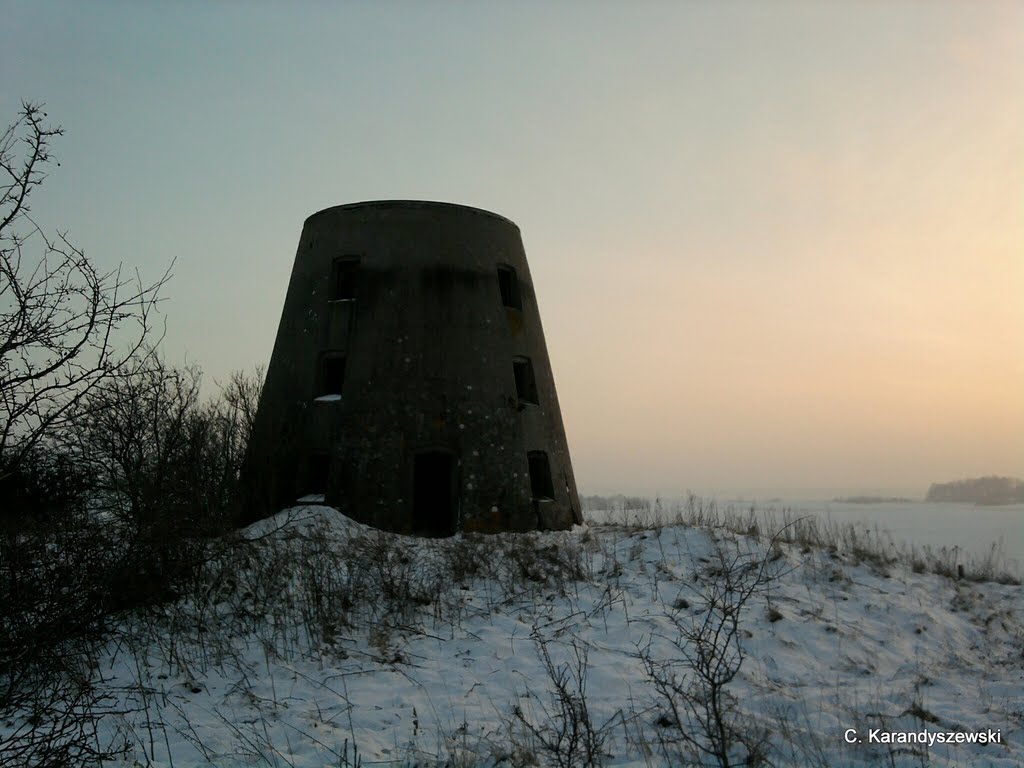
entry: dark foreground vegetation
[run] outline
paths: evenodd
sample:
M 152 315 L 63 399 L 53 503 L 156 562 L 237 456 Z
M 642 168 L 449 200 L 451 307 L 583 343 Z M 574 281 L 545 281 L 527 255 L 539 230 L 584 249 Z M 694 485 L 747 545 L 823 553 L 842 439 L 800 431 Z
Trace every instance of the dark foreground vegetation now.
M 91 663 L 96 645 L 108 639 L 117 613 L 173 600 L 193 580 L 201 562 L 209 556 L 208 538 L 231 527 L 235 487 L 259 392 L 261 376 L 235 374 L 211 400 L 200 398 L 201 373 L 196 367 L 174 368 L 161 359 L 156 308 L 170 271 L 148 283 L 127 268 L 104 271 L 63 233 L 47 230 L 30 215 L 30 202 L 53 164 L 52 143 L 62 134 L 39 105 L 25 104 L 17 118 L 0 136 L 0 431 L 0 722 L 29 711 L 23 726 L 0 737 L 0 762 L 4 765 L 74 765 L 120 751 L 124 745 L 96 743 L 94 731 L 108 704 L 93 686 Z

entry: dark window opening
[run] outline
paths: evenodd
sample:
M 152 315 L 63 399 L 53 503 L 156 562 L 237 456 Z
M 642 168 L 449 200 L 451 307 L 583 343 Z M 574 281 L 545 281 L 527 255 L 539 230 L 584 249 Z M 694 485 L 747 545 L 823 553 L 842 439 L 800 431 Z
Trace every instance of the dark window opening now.
M 303 490 L 303 495 L 326 495 L 328 487 L 329 471 L 329 455 L 325 453 L 318 453 L 310 455 L 306 469 L 305 486 Z
M 547 454 L 542 451 L 530 451 L 528 455 L 528 459 L 531 488 L 531 495 L 534 500 L 543 499 L 554 499 L 554 494 L 550 466 Z
M 519 283 L 515 270 L 511 267 L 507 266 L 499 266 L 497 269 L 499 281 L 499 285 L 503 306 L 520 310 L 522 307 Z
M 358 268 L 359 264 L 358 259 L 351 258 L 335 259 L 333 266 L 331 300 L 354 300 L 356 296 L 356 287 Z
M 522 403 L 539 404 L 538 396 L 532 361 L 526 357 L 516 357 L 513 362 L 517 398 Z
M 318 391 L 318 396 L 335 395 L 341 395 L 345 376 L 346 359 L 343 355 L 329 354 L 321 358 L 320 385 Z
M 438 451 L 418 453 L 414 460 L 413 485 L 413 528 L 415 533 L 426 536 L 443 537 L 453 535 L 455 530 L 454 456 L 449 453 Z

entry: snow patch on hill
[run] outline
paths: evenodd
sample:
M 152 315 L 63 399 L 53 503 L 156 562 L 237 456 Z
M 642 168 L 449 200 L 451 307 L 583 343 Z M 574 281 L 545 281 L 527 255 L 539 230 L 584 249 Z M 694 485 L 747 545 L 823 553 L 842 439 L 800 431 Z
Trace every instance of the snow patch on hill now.
M 1020 586 L 960 582 L 894 565 L 851 561 L 838 555 L 711 530 L 684 527 L 579 526 L 568 532 L 420 539 L 376 532 L 320 505 L 284 511 L 241 532 L 246 545 L 224 554 L 203 588 L 159 616 L 126 620 L 122 639 L 111 645 L 101 673 L 127 713 L 104 726 L 132 738 L 139 763 L 156 765 L 283 766 L 440 764 L 483 765 L 556 762 L 543 743 L 544 728 L 562 723 L 551 669 L 565 671 L 569 691 L 584 694 L 589 722 L 603 737 L 599 761 L 612 767 L 671 763 L 679 730 L 644 661 L 679 662 L 679 627 L 699 625 L 709 614 L 706 598 L 726 553 L 770 565 L 774 578 L 741 607 L 738 640 L 744 658 L 736 678 L 725 687 L 750 733 L 765 732 L 764 752 L 778 765 L 1017 765 L 1024 763 L 1024 665 Z M 872 732 L 999 732 L 1000 744 L 912 745 L 867 743 Z

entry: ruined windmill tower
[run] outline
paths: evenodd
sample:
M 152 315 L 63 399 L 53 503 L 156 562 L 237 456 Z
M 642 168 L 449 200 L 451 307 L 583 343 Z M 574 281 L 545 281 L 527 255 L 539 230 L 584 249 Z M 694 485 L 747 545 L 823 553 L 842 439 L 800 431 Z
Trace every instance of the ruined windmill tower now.
M 264 517 L 307 497 L 320 497 L 354 519 L 391 531 L 444 537 L 458 530 L 493 532 L 568 527 L 581 520 L 579 501 L 534 291 L 518 226 L 497 214 L 460 205 L 417 201 L 380 201 L 336 206 L 316 213 L 305 221 L 253 432 L 244 475 L 248 518 Z

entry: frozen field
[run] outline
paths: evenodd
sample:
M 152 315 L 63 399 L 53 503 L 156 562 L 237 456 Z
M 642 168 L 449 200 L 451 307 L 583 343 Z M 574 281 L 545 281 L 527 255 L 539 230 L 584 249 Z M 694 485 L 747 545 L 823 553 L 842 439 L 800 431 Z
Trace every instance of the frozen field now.
M 869 504 L 828 501 L 796 501 L 774 500 L 766 503 L 725 499 L 718 504 L 720 509 L 731 508 L 739 513 L 755 505 L 759 515 L 779 520 L 786 516 L 795 517 L 810 515 L 822 521 L 856 525 L 889 534 L 894 544 L 938 549 L 959 547 L 965 556 L 978 559 L 991 557 L 993 549 L 1009 570 L 1019 574 L 1024 573 L 1024 505 L 984 506 L 961 503 L 895 502 Z M 623 519 L 623 510 L 620 504 L 587 511 L 588 519 L 597 522 Z M 665 520 L 671 520 L 676 510 L 686 506 L 686 499 L 667 499 L 660 502 Z

